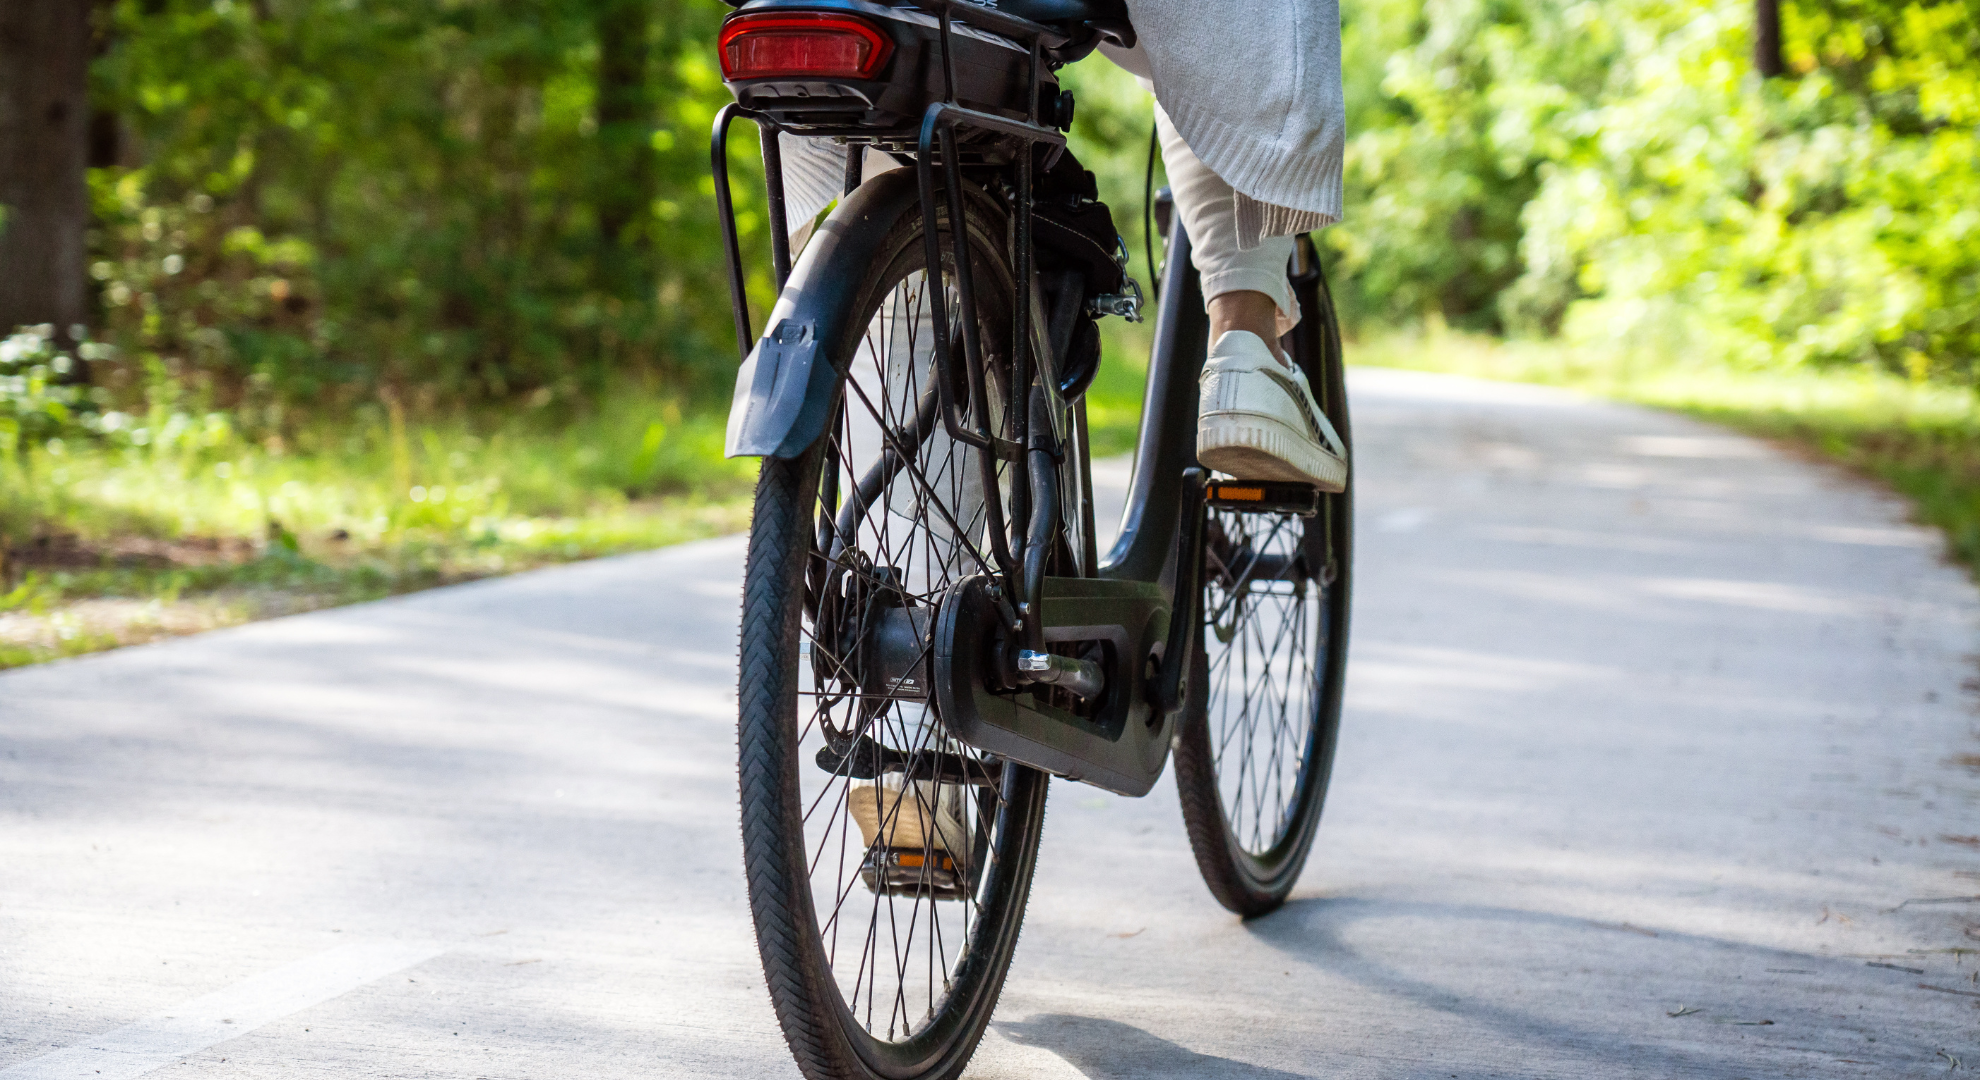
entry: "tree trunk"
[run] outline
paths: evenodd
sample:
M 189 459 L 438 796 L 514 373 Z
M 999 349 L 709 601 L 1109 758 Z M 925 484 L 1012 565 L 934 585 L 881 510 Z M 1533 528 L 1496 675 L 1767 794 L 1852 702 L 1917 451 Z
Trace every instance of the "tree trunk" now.
M 1779 0 L 1755 0 L 1754 43 L 1754 67 L 1763 78 L 1775 78 L 1784 75 L 1786 71 L 1782 56 L 1780 23 Z
M 639 259 L 649 247 L 647 233 L 655 182 L 651 141 L 655 104 L 650 75 L 651 0 L 604 0 L 596 10 L 595 23 L 599 46 L 596 100 L 597 132 L 603 154 L 604 171 L 595 206 L 602 243 L 603 268 L 608 288 L 623 296 L 647 277 Z
M 0 201 L 5 217 L 0 223 L 0 335 L 20 325 L 52 323 L 65 341 L 72 327 L 84 323 L 86 294 L 85 236 L 89 215 L 85 170 L 89 145 L 88 69 L 91 4 L 75 0 L 0 0 Z

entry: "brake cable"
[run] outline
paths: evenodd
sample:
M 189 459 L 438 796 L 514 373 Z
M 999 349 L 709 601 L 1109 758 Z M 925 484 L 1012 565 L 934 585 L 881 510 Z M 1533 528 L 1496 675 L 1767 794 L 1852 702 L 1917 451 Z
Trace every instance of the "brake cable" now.
M 1154 230 L 1152 220 L 1153 177 L 1158 143 L 1158 130 L 1155 121 L 1151 118 L 1151 131 L 1145 172 L 1143 205 L 1145 257 L 1151 278 L 1151 291 L 1154 301 L 1159 304 L 1161 297 L 1161 276 L 1155 261 L 1153 251 Z

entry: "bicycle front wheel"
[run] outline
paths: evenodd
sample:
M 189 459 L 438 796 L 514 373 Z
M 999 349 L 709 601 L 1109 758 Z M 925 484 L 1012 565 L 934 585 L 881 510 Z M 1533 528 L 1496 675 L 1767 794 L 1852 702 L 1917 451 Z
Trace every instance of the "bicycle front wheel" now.
M 1175 752 L 1176 774 L 1185 822 L 1198 867 L 1213 895 L 1228 909 L 1249 918 L 1278 908 L 1293 888 L 1311 851 L 1330 775 L 1345 679 L 1352 552 L 1352 474 L 1346 492 L 1322 496 L 1319 514 L 1312 517 L 1206 508 L 1203 571 L 1203 620 Z M 1301 237 L 1303 272 L 1293 278 L 1303 317 L 1286 342 L 1343 441 L 1351 438 L 1338 321 L 1311 243 Z
M 989 571 L 990 502 L 1009 508 L 1009 481 L 1000 465 L 987 479 L 976 450 L 948 438 L 940 419 L 929 303 L 932 289 L 946 288 L 951 321 L 960 320 L 949 250 L 942 273 L 928 272 L 919 204 L 910 184 L 884 177 L 852 195 L 826 227 L 883 233 L 840 248 L 876 252 L 813 279 L 858 285 L 842 292 L 851 308 L 846 339 L 825 344 L 841 378 L 828 431 L 797 460 L 765 460 L 757 489 L 746 576 L 740 675 L 740 779 L 749 895 L 770 995 L 797 1064 L 810 1080 L 951 1078 L 963 1071 L 990 1017 L 1015 948 L 1036 859 L 1048 780 L 1044 774 L 990 757 L 949 737 L 932 711 L 930 638 L 937 603 L 959 580 Z M 972 196 L 965 220 L 989 390 L 966 405 L 969 419 L 1008 435 L 1012 272 L 1004 256 L 1005 218 L 989 200 Z

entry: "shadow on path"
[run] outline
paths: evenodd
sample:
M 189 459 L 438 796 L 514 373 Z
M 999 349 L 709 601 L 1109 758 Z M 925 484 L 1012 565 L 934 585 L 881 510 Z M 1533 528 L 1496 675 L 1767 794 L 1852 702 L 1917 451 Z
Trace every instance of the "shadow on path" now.
M 1193 1051 L 1133 1026 L 1116 1021 L 1068 1014 L 1039 1014 L 1018 1022 L 997 1022 L 994 1028 L 1013 1042 L 1052 1051 L 1092 1080 L 1148 1080 L 1165 1076 L 1192 1080 L 1310 1080 L 1302 1075 Z
M 1482 1027 L 1506 1043 L 1551 1047 L 1583 1055 L 1590 1063 L 1627 1061 L 1643 1073 L 1694 1077 L 1745 1076 L 1762 1046 L 1777 1059 L 1866 1052 L 1858 1025 L 1878 1023 L 1874 1016 L 1842 1020 L 1840 1002 L 1880 1001 L 1883 1008 L 1904 1010 L 1910 982 L 1861 966 L 1863 962 L 1665 929 L 1618 934 L 1619 927 L 1568 915 L 1483 905 L 1392 901 L 1344 897 L 1294 900 L 1274 914 L 1244 923 L 1253 937 L 1292 959 L 1351 980 L 1364 988 Z M 1424 960 L 1421 955 L 1378 956 L 1345 940 L 1353 923 L 1378 919 L 1427 919 L 1448 929 L 1469 924 L 1479 939 L 1472 948 L 1504 958 L 1506 980 L 1556 984 L 1537 1008 L 1518 1008 L 1499 993 L 1468 992 L 1435 978 L 1435 965 L 1413 974 L 1404 967 Z M 1896 1024 L 1885 1013 L 1878 1056 L 1916 1062 L 1934 1062 L 1937 1046 Z M 1791 966 L 1820 979 L 1769 982 L 1729 979 L 1727 960 Z M 1601 953 L 1604 974 L 1578 988 L 1563 985 L 1562 957 Z M 1654 1035 L 1667 1009 L 1686 1000 L 1705 1007 L 1697 1022 Z M 1636 997 L 1637 1022 L 1617 1024 L 1616 998 Z M 1521 930 L 1546 928 L 1553 946 L 1536 950 Z M 1715 1038 L 1711 1026 L 1729 1023 L 1746 1035 L 1734 1042 Z M 1717 1012 L 1767 1017 L 1763 1027 L 1728 1020 Z M 1909 1007 L 1939 1006 L 1937 1001 L 1915 1001 Z

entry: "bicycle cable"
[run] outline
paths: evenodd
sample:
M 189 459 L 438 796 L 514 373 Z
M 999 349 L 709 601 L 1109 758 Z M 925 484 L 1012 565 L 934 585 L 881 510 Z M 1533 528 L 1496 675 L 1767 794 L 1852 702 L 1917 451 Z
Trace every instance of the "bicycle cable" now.
M 1151 295 L 1158 305 L 1161 298 L 1161 276 L 1154 258 L 1154 230 L 1152 222 L 1153 177 L 1158 141 L 1158 128 L 1151 118 L 1151 131 L 1145 172 L 1143 205 L 1145 258 L 1151 279 Z

